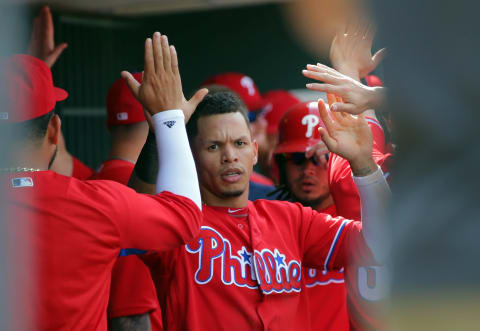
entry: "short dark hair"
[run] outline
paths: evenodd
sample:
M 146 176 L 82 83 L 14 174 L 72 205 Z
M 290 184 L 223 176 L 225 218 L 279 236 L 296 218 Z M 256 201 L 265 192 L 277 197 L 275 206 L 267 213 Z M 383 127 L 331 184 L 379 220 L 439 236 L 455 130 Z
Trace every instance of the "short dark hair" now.
M 236 93 L 228 89 L 221 89 L 210 91 L 199 104 L 188 122 L 186 127 L 189 140 L 191 144 L 196 136 L 198 135 L 198 120 L 202 117 L 221 114 L 234 113 L 238 112 L 243 116 L 248 127 L 250 128 L 248 117 L 248 111 L 243 101 L 238 97 Z
M 48 127 L 48 125 L 55 113 L 53 110 L 48 113 L 39 117 L 26 121 L 18 123 L 5 123 L 4 125 L 8 126 L 8 130 L 12 133 L 13 139 L 16 141 L 31 142 L 35 143 L 39 141 L 45 137 Z

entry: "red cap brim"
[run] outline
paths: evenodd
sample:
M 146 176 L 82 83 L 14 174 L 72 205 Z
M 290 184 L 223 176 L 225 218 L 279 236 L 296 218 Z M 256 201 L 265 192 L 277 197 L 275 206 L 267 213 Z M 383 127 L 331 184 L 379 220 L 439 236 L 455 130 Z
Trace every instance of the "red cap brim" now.
M 54 87 L 54 93 L 56 102 L 65 100 L 68 96 L 68 92 L 60 88 L 56 87 Z
M 302 141 L 292 141 L 277 145 L 276 150 L 275 148 L 274 154 L 289 153 L 306 152 L 309 147 L 313 146 L 317 143 L 321 141 L 322 140 L 318 140 L 314 139 L 316 140 Z M 328 149 L 325 149 L 326 154 L 328 151 Z

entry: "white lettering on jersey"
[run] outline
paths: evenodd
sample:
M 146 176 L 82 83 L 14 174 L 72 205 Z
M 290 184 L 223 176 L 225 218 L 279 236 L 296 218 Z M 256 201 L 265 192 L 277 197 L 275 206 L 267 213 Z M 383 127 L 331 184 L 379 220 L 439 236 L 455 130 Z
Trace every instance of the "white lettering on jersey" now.
M 367 267 L 362 267 L 358 268 L 357 280 L 358 282 L 358 290 L 360 295 L 364 300 L 369 301 L 379 301 L 385 299 L 388 291 L 389 281 L 388 271 L 386 267 L 372 266 Z
M 214 279 L 221 282 L 225 285 L 233 285 L 250 289 L 260 289 L 264 294 L 300 292 L 302 283 L 302 272 L 301 263 L 296 260 L 290 260 L 276 248 L 250 251 L 243 245 L 240 250 L 235 251 L 232 247 L 230 241 L 222 236 L 217 230 L 207 226 L 202 226 L 199 237 L 184 247 L 187 252 L 194 255 L 198 255 L 198 266 L 194 277 L 197 284 L 202 285 L 208 284 Z

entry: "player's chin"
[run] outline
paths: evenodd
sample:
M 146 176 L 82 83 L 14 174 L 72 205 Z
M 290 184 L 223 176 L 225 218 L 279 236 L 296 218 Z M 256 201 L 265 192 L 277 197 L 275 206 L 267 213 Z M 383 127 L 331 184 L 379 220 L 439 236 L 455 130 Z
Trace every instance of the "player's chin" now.
M 245 191 L 246 190 L 237 189 L 239 190 L 223 190 L 222 192 L 222 196 L 226 198 L 232 198 L 241 196 Z
M 235 197 L 240 196 L 247 190 L 247 186 L 246 183 L 237 183 L 239 182 L 232 184 L 223 184 L 221 189 L 222 195 L 222 196 L 227 197 Z

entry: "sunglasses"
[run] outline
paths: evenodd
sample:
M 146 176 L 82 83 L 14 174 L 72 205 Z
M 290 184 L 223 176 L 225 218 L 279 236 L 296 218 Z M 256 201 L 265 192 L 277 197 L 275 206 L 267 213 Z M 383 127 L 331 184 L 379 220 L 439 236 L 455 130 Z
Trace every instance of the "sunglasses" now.
M 306 158 L 305 153 L 283 153 L 283 155 L 287 161 L 290 161 L 296 165 L 301 165 L 305 163 L 306 161 L 310 161 L 316 166 L 320 165 L 319 164 L 319 163 L 316 159 L 312 157 L 308 159 Z M 325 154 L 326 161 L 328 162 L 329 157 L 329 153 Z

